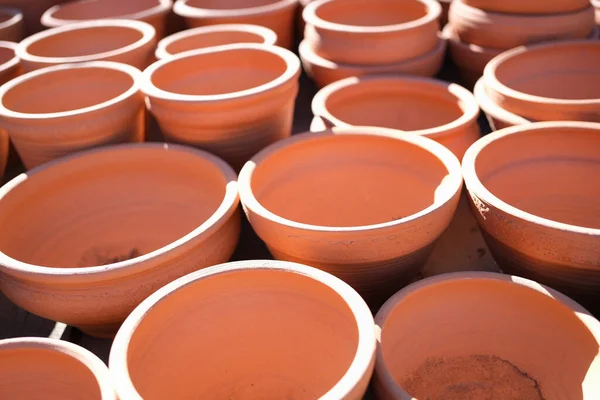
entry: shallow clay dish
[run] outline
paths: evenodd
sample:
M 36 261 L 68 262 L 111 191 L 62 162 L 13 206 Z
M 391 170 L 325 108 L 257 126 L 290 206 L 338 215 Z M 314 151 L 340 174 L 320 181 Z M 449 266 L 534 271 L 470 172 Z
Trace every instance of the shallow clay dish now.
M 0 6 L 0 41 L 4 41 L 19 42 L 24 37 L 24 24 L 22 11 L 16 8 Z
M 415 283 L 396 293 L 378 312 L 375 321 L 379 332 L 374 387 L 378 400 L 436 399 L 459 400 L 504 399 L 554 400 L 592 400 L 600 397 L 600 322 L 573 300 L 550 288 L 523 278 L 487 272 L 463 272 L 435 276 Z
M 581 10 L 589 6 L 589 0 L 549 0 L 545 1 L 533 0 L 463 0 L 464 3 L 472 7 L 483 10 L 501 13 L 514 14 L 556 14 L 572 12 Z
M 7 82 L 19 75 L 21 71 L 19 58 L 17 57 L 15 52 L 17 45 L 16 43 L 4 41 L 0 41 L 0 86 Z
M 65 341 L 42 338 L 20 338 L 0 340 L 0 375 L 2 379 L 0 383 L 0 398 L 4 399 L 33 400 L 43 399 L 48 400 L 75 400 L 79 399 L 94 400 L 117 400 L 108 370 L 104 363 L 95 355 L 83 348 Z
M 481 109 L 485 114 L 489 124 L 493 131 L 517 125 L 529 124 L 528 123 L 534 122 L 512 113 L 504 109 L 491 100 L 487 93 L 487 91 L 482 77 L 476 83 L 474 87 L 474 94 L 478 104 Z
M 181 146 L 161 144 L 136 144 L 107 147 L 80 153 L 45 165 L 15 178 L 0 189 L 0 290 L 18 306 L 40 316 L 72 325 L 92 335 L 107 337 L 113 335 L 127 315 L 146 297 L 169 282 L 193 271 L 229 260 L 236 246 L 240 227 L 236 178 L 234 171 L 221 160 L 205 152 Z

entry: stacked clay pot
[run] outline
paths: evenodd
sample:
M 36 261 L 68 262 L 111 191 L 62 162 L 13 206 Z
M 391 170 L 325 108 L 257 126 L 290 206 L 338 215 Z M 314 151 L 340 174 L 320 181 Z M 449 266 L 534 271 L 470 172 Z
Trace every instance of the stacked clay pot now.
M 299 50 L 305 71 L 319 87 L 347 77 L 387 73 L 432 76 L 439 72 L 445 54 L 446 42 L 439 37 L 441 6 L 436 0 L 318 0 L 309 3 L 304 9 L 303 16 L 305 24 L 304 40 L 300 44 Z

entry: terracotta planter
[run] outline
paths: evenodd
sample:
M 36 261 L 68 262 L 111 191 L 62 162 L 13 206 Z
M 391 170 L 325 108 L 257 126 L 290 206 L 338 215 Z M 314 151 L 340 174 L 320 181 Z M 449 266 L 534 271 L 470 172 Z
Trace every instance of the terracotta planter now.
M 595 25 L 594 20 L 594 10 L 591 5 L 581 10 L 568 13 L 545 15 L 526 15 L 493 13 L 474 8 L 464 3 L 464 0 L 454 0 L 450 8 L 449 20 L 453 28 L 462 41 L 479 46 L 500 49 L 508 49 L 522 45 L 548 41 L 575 39 L 583 39 L 590 35 Z
M 17 45 L 16 43 L 4 41 L 0 41 L 0 86 L 7 82 L 19 75 L 21 71 L 19 58 L 16 56 L 15 52 Z
M 593 183 L 600 172 L 600 124 L 579 122 L 552 122 L 523 125 L 495 132 L 480 140 L 468 150 L 463 161 L 464 177 L 473 202 L 474 211 L 492 253 L 502 270 L 530 278 L 560 290 L 586 305 L 597 303 L 600 298 L 600 221 L 597 211 L 599 187 Z
M 435 276 L 415 283 L 395 294 L 378 312 L 375 321 L 379 331 L 374 387 L 378 400 L 438 399 L 520 399 L 537 400 L 562 398 L 567 399 L 593 400 L 600 396 L 600 357 L 597 352 L 600 342 L 600 322 L 573 300 L 550 288 L 522 278 L 487 272 L 463 272 Z
M 164 39 L 159 42 L 155 54 L 156 58 L 160 60 L 186 51 L 237 43 L 255 43 L 269 45 L 274 45 L 277 41 L 277 35 L 271 30 L 262 26 L 242 24 L 229 24 L 225 25 L 215 25 L 191 29 L 186 30 L 172 35 Z
M 479 113 L 479 108 L 473 95 L 467 90 L 457 85 L 433 79 L 395 76 L 373 76 L 359 78 L 355 77 L 342 80 L 329 85 L 318 92 L 312 101 L 312 111 L 315 116 L 322 119 L 326 128 L 360 126 L 372 126 L 395 129 L 427 137 L 436 141 L 451 150 L 460 160 L 469 146 L 481 137 L 477 120 Z
M 277 34 L 278 40 L 277 45 L 290 49 L 293 43 L 294 23 L 299 0 L 248 0 L 241 2 L 229 3 L 211 0 L 177 0 L 173 9 L 176 14 L 184 18 L 188 27 L 193 28 L 209 25 L 238 23 L 260 25 L 271 29 Z
M 336 63 L 362 65 L 376 65 L 397 63 L 422 56 L 433 50 L 438 42 L 439 20 L 441 13 L 441 5 L 435 0 L 317 0 L 304 7 L 303 18 L 306 24 L 304 39 L 314 53 L 325 59 Z
M 479 106 L 486 115 L 486 117 L 490 126 L 494 131 L 517 125 L 530 124 L 528 123 L 534 122 L 524 118 L 505 110 L 489 98 L 483 79 L 479 79 L 475 85 L 474 92 L 475 97 Z
M 464 0 L 462 1 L 469 6 L 492 12 L 512 14 L 558 14 L 579 11 L 589 6 L 589 0 L 553 0 L 541 2 L 538 0 Z
M 240 174 L 240 197 L 250 223 L 276 259 L 306 263 L 336 275 L 353 286 L 373 305 L 384 299 L 416 275 L 427 259 L 435 242 L 448 225 L 456 209 L 462 183 L 459 162 L 450 151 L 432 140 L 415 135 L 402 135 L 398 131 L 369 127 L 365 128 L 344 128 L 323 132 L 298 135 L 266 148 L 245 165 Z M 403 194 L 411 186 L 412 195 L 408 197 Z
M 42 338 L 19 338 L 0 340 L 0 374 L 3 379 L 0 385 L 0 398 L 26 400 L 44 399 L 51 400 L 83 398 L 91 400 L 117 400 L 112 384 L 108 369 L 100 359 L 88 350 L 65 341 Z
M 152 293 L 169 282 L 193 271 L 229 260 L 237 243 L 240 227 L 236 178 L 234 171 L 221 160 L 205 152 L 181 146 L 161 144 L 137 144 L 108 147 L 79 153 L 46 165 L 19 176 L 0 189 L 0 288 L 15 304 L 35 314 L 75 326 L 92 335 L 106 337 L 114 335 L 121 323 L 138 304 Z
M 152 400 L 196 398 L 251 398 L 338 399 L 361 400 L 367 388 L 374 364 L 375 340 L 373 318 L 363 299 L 346 284 L 331 275 L 304 265 L 274 261 L 245 261 L 216 266 L 185 276 L 154 293 L 129 316 L 117 334 L 111 351 L 109 364 L 119 398 L 123 400 Z
M 148 97 L 150 109 L 156 118 L 167 140 L 191 145 L 205 149 L 221 157 L 238 169 L 250 158 L 260 150 L 270 144 L 291 135 L 295 99 L 298 91 L 298 80 L 300 72 L 300 62 L 294 54 L 280 47 L 254 44 L 234 44 L 218 47 L 191 51 L 157 62 L 144 71 L 143 89 Z
M 4 129 L 0 129 L 0 185 L 3 181 L 3 177 L 7 163 L 8 159 L 9 149 L 9 139 L 8 135 Z
M 121 19 L 142 21 L 150 24 L 155 28 L 157 37 L 161 38 L 165 36 L 165 31 L 167 19 L 172 7 L 172 0 L 78 0 L 55 6 L 49 9 L 42 15 L 41 22 L 45 27 L 50 28 L 61 26 L 77 22 L 105 19 Z
M 23 14 L 19 9 L 10 7 L 0 7 L 0 41 L 5 41 L 18 42 L 24 37 L 24 29 Z
M 40 22 L 42 14 L 48 9 L 58 4 L 65 2 L 65 0 L 0 0 L 0 7 L 11 7 L 16 8 L 22 11 L 24 19 L 25 33 L 25 37 L 44 29 Z
M 304 41 L 300 43 L 299 52 L 305 72 L 311 77 L 319 88 L 321 88 L 329 84 L 342 79 L 355 76 L 363 76 L 381 74 L 401 74 L 423 76 L 433 76 L 437 74 L 441 68 L 446 52 L 446 43 L 445 39 L 440 38 L 436 47 L 431 51 L 423 56 L 397 63 L 373 66 L 365 66 L 335 63 L 319 56 L 313 52 L 308 43 Z
M 566 120 L 600 122 L 600 72 L 597 67 L 600 62 L 600 41 L 573 41 L 540 45 L 515 49 L 504 53 L 492 60 L 485 69 L 484 78 L 488 96 L 499 106 L 513 113 L 528 119 L 541 121 Z M 537 74 L 530 74 L 533 69 Z
M 17 54 L 21 60 L 21 64 L 25 72 L 53 65 L 103 60 L 104 61 L 114 61 L 131 65 L 139 69 L 143 69 L 151 63 L 156 42 L 156 33 L 152 26 L 144 22 L 128 20 L 101 20 L 75 23 L 47 30 L 31 36 L 22 41 L 17 48 Z

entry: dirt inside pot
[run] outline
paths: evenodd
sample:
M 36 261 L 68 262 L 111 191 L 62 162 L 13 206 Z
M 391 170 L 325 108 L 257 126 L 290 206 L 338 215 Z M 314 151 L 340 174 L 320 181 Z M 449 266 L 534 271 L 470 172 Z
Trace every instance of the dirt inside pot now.
M 111 264 L 129 260 L 140 256 L 143 254 L 138 248 L 133 248 L 128 251 L 117 251 L 95 247 L 94 247 L 83 253 L 77 267 L 86 267 L 99 266 Z

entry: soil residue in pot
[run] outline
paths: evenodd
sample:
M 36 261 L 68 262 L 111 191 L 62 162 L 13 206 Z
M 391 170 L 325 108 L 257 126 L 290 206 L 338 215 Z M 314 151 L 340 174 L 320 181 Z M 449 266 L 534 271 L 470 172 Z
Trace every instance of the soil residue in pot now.
M 419 400 L 544 400 L 540 387 L 534 379 L 511 363 L 495 356 L 477 355 L 449 358 L 437 358 L 429 359 L 411 374 L 400 381 L 403 388 L 411 395 Z
M 85 252 L 82 256 L 77 266 L 80 268 L 96 266 L 102 266 L 129 260 L 141 256 L 142 254 L 137 248 L 133 248 L 128 251 L 113 251 L 105 249 L 93 248 Z

